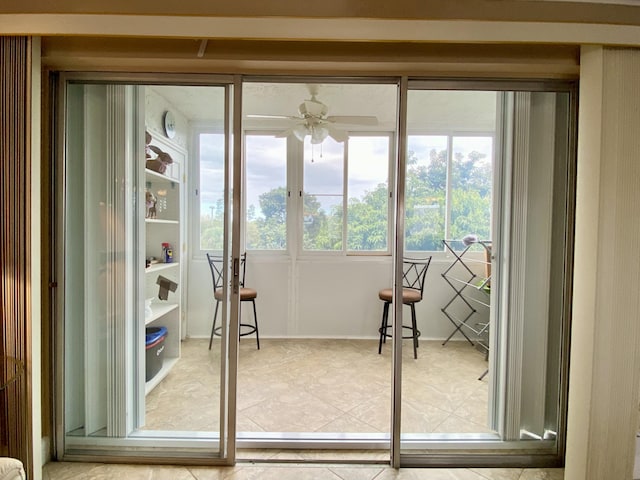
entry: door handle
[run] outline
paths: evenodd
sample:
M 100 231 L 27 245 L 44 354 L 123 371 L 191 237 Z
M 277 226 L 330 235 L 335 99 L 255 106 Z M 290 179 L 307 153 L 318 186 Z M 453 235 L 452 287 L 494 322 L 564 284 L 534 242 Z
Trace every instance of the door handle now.
M 234 295 L 235 294 L 237 294 L 239 289 L 239 277 L 240 271 L 239 258 L 234 258 L 233 261 L 232 273 L 233 275 L 233 285 L 232 283 Z

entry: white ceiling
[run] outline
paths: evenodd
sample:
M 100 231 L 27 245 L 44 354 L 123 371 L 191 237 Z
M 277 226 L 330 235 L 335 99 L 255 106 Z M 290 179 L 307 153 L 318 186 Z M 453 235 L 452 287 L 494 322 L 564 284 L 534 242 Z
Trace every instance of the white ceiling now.
M 397 111 L 397 86 L 392 84 L 324 84 L 311 86 L 303 83 L 245 83 L 243 87 L 243 114 L 295 116 L 302 101 L 311 97 L 310 88 L 317 89 L 317 99 L 327 105 L 329 115 L 354 115 L 377 116 L 379 125 L 378 130 L 395 131 Z M 495 127 L 496 95 L 492 92 L 462 91 L 412 91 L 409 95 L 408 123 L 410 131 L 418 129 L 433 131 L 473 131 L 486 132 L 493 131 Z M 153 88 L 192 122 L 221 122 L 224 110 L 224 90 L 219 87 L 162 86 Z M 247 129 L 259 129 L 263 128 L 284 129 L 291 125 L 291 121 L 272 119 L 253 119 L 245 117 L 243 121 Z

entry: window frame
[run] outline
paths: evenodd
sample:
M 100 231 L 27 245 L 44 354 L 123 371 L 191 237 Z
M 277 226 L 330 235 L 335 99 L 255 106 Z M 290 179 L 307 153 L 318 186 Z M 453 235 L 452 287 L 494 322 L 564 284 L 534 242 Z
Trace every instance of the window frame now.
M 342 161 L 343 171 L 342 193 L 343 197 L 342 234 L 342 248 L 338 250 L 308 250 L 304 249 L 303 237 L 304 233 L 303 223 L 304 205 L 304 147 L 301 141 L 300 144 L 298 164 L 303 166 L 297 172 L 295 189 L 297 202 L 296 229 L 297 238 L 296 251 L 298 257 L 315 258 L 319 256 L 346 257 L 364 257 L 379 256 L 384 257 L 391 256 L 393 225 L 392 219 L 395 194 L 392 187 L 394 180 L 395 141 L 396 133 L 392 131 L 347 131 L 348 138 L 345 142 Z M 383 250 L 348 250 L 348 208 L 349 194 L 348 190 L 349 158 L 348 140 L 353 137 L 387 137 L 389 142 L 388 146 L 387 177 L 387 248 Z
M 292 194 L 290 169 L 293 164 L 291 160 L 291 143 L 289 138 L 284 138 L 286 151 L 285 158 L 285 189 L 287 192 L 285 208 L 286 213 L 285 228 L 285 247 L 282 249 L 251 249 L 252 254 L 261 255 L 261 254 L 276 255 L 288 255 L 291 249 L 292 242 L 292 238 L 289 231 L 290 230 L 291 218 L 294 212 L 291 211 L 291 203 L 290 199 Z M 279 131 L 250 129 L 248 130 L 243 130 L 242 136 L 243 154 L 242 190 L 241 205 L 241 229 L 242 249 L 248 250 L 247 241 L 247 215 L 248 211 L 247 198 L 247 168 L 246 145 L 247 136 L 263 136 L 276 138 Z
M 188 244 L 191 251 L 190 258 L 204 258 L 206 252 L 215 251 L 211 249 L 203 249 L 201 245 L 201 198 L 200 183 L 201 177 L 199 153 L 200 151 L 200 137 L 204 134 L 219 134 L 224 136 L 225 132 L 224 126 L 222 122 L 195 122 L 191 124 L 191 132 L 190 145 L 194 158 L 188 160 L 189 168 L 189 180 L 185 187 L 188 192 L 188 203 L 189 213 L 187 221 L 187 226 L 189 234 Z
M 474 137 L 491 138 L 492 146 L 491 162 L 492 166 L 492 181 L 491 204 L 493 210 L 493 200 L 495 197 L 494 187 L 496 179 L 496 145 L 497 131 L 489 131 L 439 130 L 413 130 L 407 133 L 407 146 L 411 136 L 432 136 L 447 137 L 447 151 L 446 179 L 445 202 L 444 239 L 449 239 L 451 232 L 451 220 L 452 194 L 451 175 L 453 168 L 453 163 L 454 159 L 453 150 L 454 141 L 456 137 Z M 440 250 L 415 250 L 406 248 L 407 236 L 405 231 L 405 253 L 408 255 L 432 254 L 443 258 L 447 255 L 444 244 Z M 493 226 L 491 217 L 489 220 L 489 227 L 491 232 Z

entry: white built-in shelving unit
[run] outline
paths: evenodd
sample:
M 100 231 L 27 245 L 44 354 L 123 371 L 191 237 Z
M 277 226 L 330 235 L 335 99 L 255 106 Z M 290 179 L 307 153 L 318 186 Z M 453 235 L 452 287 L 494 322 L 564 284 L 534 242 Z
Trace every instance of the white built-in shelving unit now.
M 183 264 L 184 200 L 184 181 L 183 170 L 187 156 L 186 151 L 158 133 L 152 133 L 153 138 L 151 144 L 170 155 L 173 161 L 162 174 L 146 168 L 144 172 L 144 191 L 153 193 L 156 200 L 156 215 L 151 217 L 145 212 L 144 244 L 147 263 L 144 274 L 144 299 L 151 300 L 150 311 L 145 312 L 144 321 L 145 327 L 166 327 L 168 331 L 163 353 L 163 365 L 160 371 L 144 385 L 146 395 L 162 381 L 180 358 L 181 325 L 182 321 Z M 175 292 L 170 291 L 166 300 L 161 300 L 158 295 L 159 289 L 157 282 L 159 276 L 167 278 L 178 285 Z M 173 257 L 170 263 L 164 261 L 162 243 L 168 243 L 172 249 Z

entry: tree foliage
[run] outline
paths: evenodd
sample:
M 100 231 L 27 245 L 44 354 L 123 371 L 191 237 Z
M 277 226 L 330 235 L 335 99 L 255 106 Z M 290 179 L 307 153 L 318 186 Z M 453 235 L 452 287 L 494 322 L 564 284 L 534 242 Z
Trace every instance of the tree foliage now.
M 440 251 L 446 234 L 447 200 L 450 211 L 448 237 L 459 240 L 470 233 L 484 239 L 490 239 L 491 191 L 492 175 L 490 162 L 484 161 L 485 154 L 473 151 L 466 156 L 457 153 L 453 160 L 448 180 L 447 175 L 447 151 L 430 151 L 428 162 L 420 164 L 414 152 L 410 152 L 407 164 L 405 192 L 405 229 L 406 249 L 412 251 Z M 389 196 L 387 184 L 381 183 L 375 189 L 366 192 L 359 198 L 349 198 L 346 204 L 347 226 L 347 249 L 353 251 L 383 251 L 388 248 Z M 246 240 L 248 249 L 281 250 L 287 247 L 287 191 L 284 185 L 259 195 L 259 210 L 253 205 L 248 206 L 246 218 Z M 343 234 L 343 205 L 337 205 L 325 211 L 315 195 L 303 195 L 303 246 L 305 250 L 342 250 Z M 222 249 L 223 206 L 220 200 L 210 214 L 201 217 L 201 244 L 204 249 Z M 450 187 L 449 198 L 447 199 L 447 183 Z

